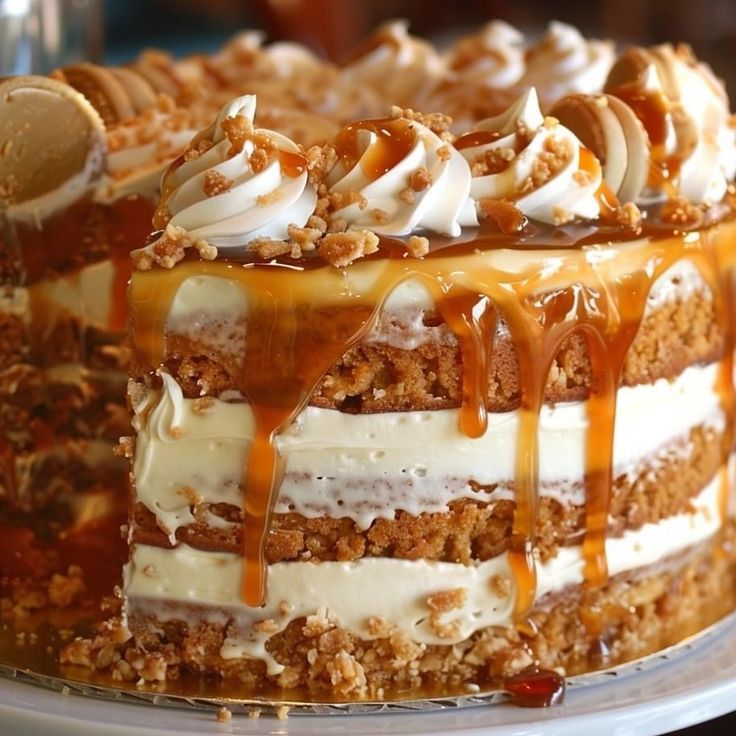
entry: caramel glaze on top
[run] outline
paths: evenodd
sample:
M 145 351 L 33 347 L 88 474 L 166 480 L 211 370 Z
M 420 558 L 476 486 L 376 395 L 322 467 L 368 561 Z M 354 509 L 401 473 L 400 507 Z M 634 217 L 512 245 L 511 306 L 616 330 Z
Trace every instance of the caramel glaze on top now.
M 521 622 L 533 604 L 536 588 L 533 546 L 538 498 L 538 422 L 548 370 L 562 342 L 575 331 L 587 339 L 595 382 L 587 408 L 590 425 L 586 453 L 586 532 L 583 545 L 586 584 L 599 587 L 607 581 L 605 542 L 612 473 L 612 449 L 617 390 L 626 353 L 642 319 L 652 283 L 679 260 L 691 260 L 713 293 L 716 318 L 727 340 L 717 387 L 728 418 L 732 416 L 733 393 L 731 365 L 732 340 L 729 315 L 733 312 L 730 277 L 736 256 L 736 225 L 730 212 L 699 230 L 681 231 L 649 225 L 638 239 L 620 229 L 592 229 L 579 225 L 553 229 L 529 225 L 521 235 L 507 236 L 483 227 L 454 239 L 433 238 L 432 251 L 423 259 L 408 258 L 400 241 L 383 237 L 378 253 L 340 271 L 313 257 L 292 261 L 250 262 L 185 260 L 171 270 L 134 271 L 131 287 L 131 340 L 136 365 L 155 372 L 167 357 L 166 322 L 173 299 L 182 283 L 191 276 L 205 274 L 238 282 L 247 293 L 249 308 L 243 363 L 237 379 L 255 414 L 256 431 L 244 476 L 244 603 L 258 607 L 266 595 L 265 543 L 271 510 L 283 473 L 283 463 L 274 446 L 274 439 L 304 407 L 326 371 L 373 327 L 388 295 L 402 281 L 415 278 L 427 287 L 444 319 L 459 339 L 463 366 L 463 395 L 459 428 L 469 437 L 481 436 L 487 427 L 487 380 L 497 313 L 504 314 L 520 363 L 521 400 L 515 471 L 516 507 L 509 557 L 517 585 L 516 611 Z M 724 462 L 732 443 L 730 436 L 724 447 Z M 724 474 L 723 496 L 728 492 Z

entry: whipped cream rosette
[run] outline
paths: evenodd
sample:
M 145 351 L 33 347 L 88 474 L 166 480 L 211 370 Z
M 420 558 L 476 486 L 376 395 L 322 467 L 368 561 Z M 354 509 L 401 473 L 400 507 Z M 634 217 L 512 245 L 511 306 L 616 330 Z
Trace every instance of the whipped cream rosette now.
M 517 84 L 520 89 L 535 87 L 539 95 L 543 109 L 547 110 L 551 104 L 567 94 L 578 93 L 591 93 L 600 91 L 615 58 L 615 49 L 612 41 L 586 40 L 575 27 L 559 22 L 551 22 L 544 37 L 535 45 L 531 46 L 526 52 L 526 71 Z
M 512 202 L 523 214 L 532 219 L 553 224 L 562 224 L 575 218 L 596 219 L 601 211 L 600 191 L 602 184 L 602 170 L 599 162 L 571 131 L 555 119 L 542 117 L 536 92 L 533 88 L 522 96 L 503 114 L 480 122 L 474 131 L 456 140 L 456 146 L 473 171 L 470 195 L 477 206 L 484 199 Z
M 357 48 L 344 65 L 342 72 L 343 79 L 360 84 L 365 84 L 377 90 L 390 103 L 402 106 L 410 105 L 427 94 L 443 75 L 442 59 L 432 45 L 409 34 L 407 21 L 395 20 L 383 24 L 362 45 Z
M 648 49 L 632 48 L 618 58 L 606 82 L 605 90 L 628 103 L 642 122 L 651 140 L 653 168 L 642 200 L 653 201 L 679 195 L 696 204 L 709 204 L 719 201 L 724 195 L 728 184 L 736 172 L 736 137 L 729 110 L 729 103 L 723 86 L 706 65 L 697 62 L 687 47 L 665 44 Z
M 520 31 L 504 21 L 495 20 L 486 24 L 477 33 L 460 38 L 445 56 L 445 61 L 448 77 L 473 83 L 480 81 L 489 87 L 498 88 L 508 87 L 516 83 L 525 72 L 524 45 L 524 36 Z
M 224 106 L 213 125 L 193 140 L 183 162 L 176 163 L 164 178 L 162 204 L 170 217 L 169 224 L 184 229 L 192 240 L 203 240 L 220 248 L 238 247 L 258 238 L 286 239 L 289 224 L 303 226 L 314 210 L 317 192 L 307 182 L 306 162 L 298 146 L 285 136 L 274 131 L 252 128 L 257 99 L 253 96 L 243 96 Z
M 468 199 L 471 177 L 470 170 L 465 160 L 452 146 L 423 124 L 400 116 L 394 119 L 363 121 L 345 127 L 334 141 L 339 160 L 326 178 L 329 194 L 343 197 L 347 203 L 335 211 L 332 218 L 345 219 L 350 227 L 369 229 L 380 234 L 401 236 L 420 230 L 455 236 L 460 235 L 461 225 L 477 225 L 477 220 Z

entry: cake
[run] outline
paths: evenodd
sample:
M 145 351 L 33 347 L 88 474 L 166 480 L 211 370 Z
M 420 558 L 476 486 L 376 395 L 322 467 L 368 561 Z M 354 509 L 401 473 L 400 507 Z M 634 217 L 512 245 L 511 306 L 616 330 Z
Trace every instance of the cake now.
M 180 154 L 198 127 L 190 113 L 176 109 L 172 99 L 162 97 L 138 78 L 138 86 L 149 93 L 134 106 L 122 85 L 110 86 L 120 71 L 81 65 L 81 71 L 69 68 L 66 73 L 81 86 L 82 70 L 91 77 L 83 88 L 95 105 L 60 79 L 37 77 L 8 78 L 0 84 L 3 101 L 0 121 L 2 228 L 0 235 L 0 274 L 2 278 L 0 369 L 2 472 L 0 476 L 0 504 L 17 511 L 32 512 L 94 488 L 116 488 L 122 497 L 127 487 L 127 463 L 112 452 L 129 423 L 124 397 L 127 374 L 127 352 L 123 346 L 127 320 L 126 286 L 130 273 L 130 252 L 146 238 L 159 196 L 158 183 L 162 170 Z M 94 93 L 93 84 L 108 91 L 108 98 Z
M 542 705 L 557 693 L 560 678 L 645 656 L 702 629 L 736 607 L 732 519 L 734 204 L 736 138 L 723 85 L 684 47 L 615 49 L 558 23 L 535 45 L 498 23 L 464 39 L 443 55 L 395 22 L 380 29 L 337 70 L 295 47 L 262 48 L 258 37 L 243 36 L 214 56 L 167 63 L 185 83 L 210 89 L 192 107 L 217 111 L 165 172 L 151 233 L 131 255 L 128 397 L 134 431 L 119 447 L 131 461 L 130 556 L 119 597 L 121 612 L 92 637 L 67 645 L 62 662 L 110 670 L 114 681 L 163 682 L 185 671 L 232 680 L 248 696 L 326 700 L 386 699 L 472 692 L 499 684 L 512 692 L 542 690 Z M 344 114 L 373 107 L 378 95 L 386 110 L 381 117 Z M 312 97 L 322 74 L 328 82 L 324 98 Z

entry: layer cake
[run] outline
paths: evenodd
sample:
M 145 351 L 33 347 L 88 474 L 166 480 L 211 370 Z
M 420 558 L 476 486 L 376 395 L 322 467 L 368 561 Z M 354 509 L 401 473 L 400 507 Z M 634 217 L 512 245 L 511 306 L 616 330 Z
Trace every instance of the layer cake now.
M 348 123 L 327 145 L 302 149 L 279 133 L 254 127 L 256 99 L 248 95 L 229 103 L 165 175 L 154 235 L 136 254 L 131 288 L 131 401 L 136 438 L 127 444 L 135 479 L 123 610 L 133 649 L 157 660 L 156 678 L 183 668 L 241 679 L 250 689 L 306 689 L 313 697 L 362 698 L 475 686 L 544 669 L 571 674 L 656 651 L 733 607 L 735 595 L 728 515 L 733 408 L 730 273 L 735 230 L 728 184 L 733 175 L 734 134 L 723 89 L 685 50 L 661 47 L 625 51 L 614 62 L 601 92 L 561 97 L 544 117 L 533 86 L 500 113 L 456 137 L 446 116 L 393 108 L 390 117 Z

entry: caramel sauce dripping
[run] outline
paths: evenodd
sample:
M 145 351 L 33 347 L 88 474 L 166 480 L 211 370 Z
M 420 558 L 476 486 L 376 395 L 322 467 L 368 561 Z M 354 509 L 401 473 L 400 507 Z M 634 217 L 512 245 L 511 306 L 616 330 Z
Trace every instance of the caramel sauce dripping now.
M 586 337 L 595 380 L 587 406 L 589 423 L 586 445 L 586 515 L 583 548 L 586 584 L 599 587 L 606 582 L 605 538 L 612 480 L 613 438 L 617 391 L 625 358 L 645 311 L 649 291 L 654 281 L 678 260 L 690 259 L 714 294 L 718 325 L 729 335 L 721 272 L 726 267 L 720 250 L 731 248 L 736 224 L 729 222 L 705 228 L 699 237 L 645 224 L 648 240 L 622 244 L 623 251 L 614 259 L 597 259 L 598 243 L 634 238 L 633 234 L 601 227 L 594 236 L 584 235 L 560 252 L 556 230 L 510 236 L 484 229 L 466 235 L 467 240 L 437 238 L 428 256 L 419 260 L 396 257 L 393 240 L 383 238 L 377 256 L 361 260 L 342 273 L 314 257 L 283 264 L 184 261 L 169 271 L 134 272 L 130 293 L 132 341 L 137 368 L 153 372 L 167 361 L 166 319 L 179 286 L 192 275 L 212 275 L 238 282 L 248 295 L 249 315 L 242 364 L 232 370 L 255 415 L 257 430 L 244 475 L 245 493 L 243 599 L 248 606 L 259 606 L 265 596 L 266 570 L 263 548 L 282 471 L 274 440 L 308 402 L 322 375 L 374 324 L 384 300 L 403 279 L 418 279 L 428 286 L 445 321 L 458 337 L 463 361 L 463 396 L 459 428 L 470 437 L 480 436 L 487 425 L 488 370 L 497 314 L 503 315 L 517 353 L 520 370 L 519 422 L 515 468 L 516 509 L 508 558 L 516 581 L 516 614 L 521 626 L 536 597 L 534 546 L 538 493 L 538 425 L 549 368 L 564 340 L 578 330 Z M 502 269 L 503 254 L 525 246 L 526 236 L 539 250 L 526 252 L 513 270 Z M 733 390 L 723 386 L 724 404 L 732 405 Z M 722 368 L 723 381 L 731 385 L 730 374 Z M 626 258 L 624 274 L 614 271 Z M 360 274 L 360 290 L 352 284 Z M 733 347 L 729 336 L 726 357 Z
M 334 147 L 346 170 L 350 170 L 360 161 L 361 168 L 368 179 L 372 181 L 387 173 L 409 154 L 416 140 L 416 133 L 410 120 L 401 118 L 395 119 L 384 119 L 359 121 L 346 126 L 340 132 L 334 142 Z M 361 150 L 359 138 L 360 131 L 367 131 L 376 135 L 376 139 L 365 150 Z

